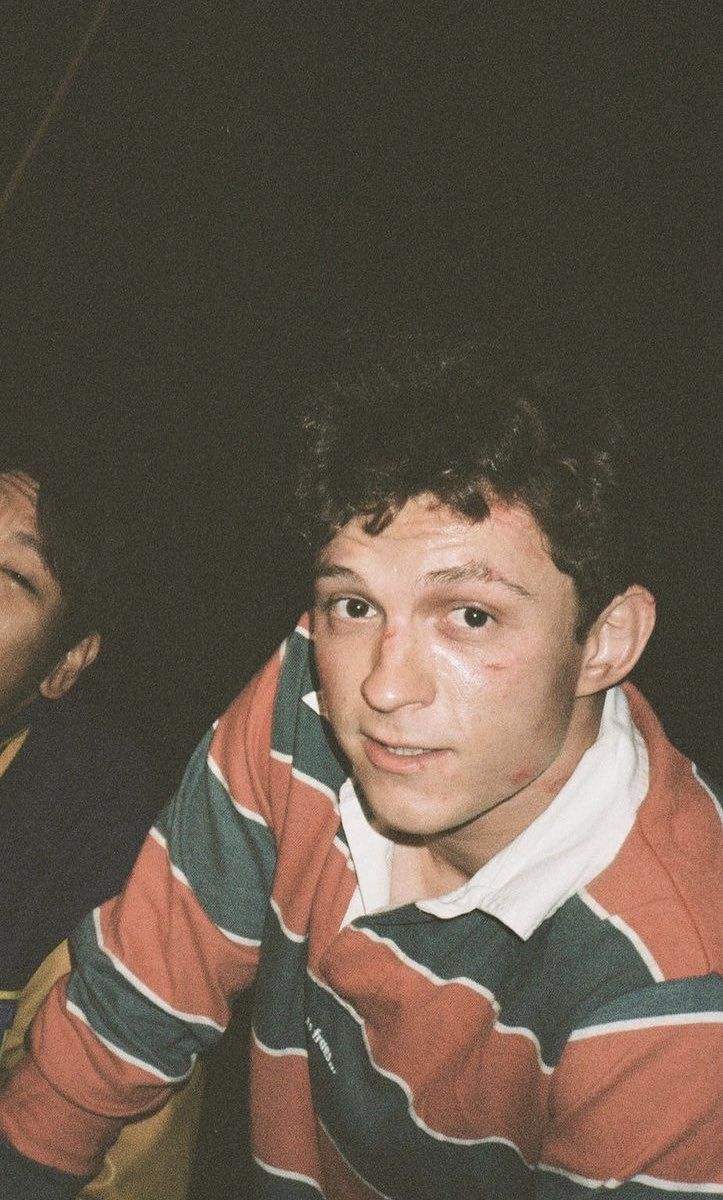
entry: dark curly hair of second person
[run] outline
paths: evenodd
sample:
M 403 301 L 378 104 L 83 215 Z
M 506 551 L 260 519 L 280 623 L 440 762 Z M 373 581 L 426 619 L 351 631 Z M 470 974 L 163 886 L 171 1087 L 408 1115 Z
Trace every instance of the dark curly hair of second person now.
M 486 518 L 492 500 L 524 505 L 538 522 L 556 567 L 573 578 L 579 601 L 578 637 L 582 639 L 604 607 L 632 583 L 643 583 L 641 508 L 637 501 L 626 436 L 614 394 L 596 378 L 586 378 L 579 369 L 570 373 L 543 372 L 520 378 L 499 364 L 499 356 L 469 342 L 453 345 L 438 340 L 400 339 L 390 347 L 352 362 L 307 399 L 298 467 L 297 500 L 301 534 L 313 556 L 353 517 L 364 516 L 366 533 L 381 533 L 410 498 L 428 493 L 474 522 Z

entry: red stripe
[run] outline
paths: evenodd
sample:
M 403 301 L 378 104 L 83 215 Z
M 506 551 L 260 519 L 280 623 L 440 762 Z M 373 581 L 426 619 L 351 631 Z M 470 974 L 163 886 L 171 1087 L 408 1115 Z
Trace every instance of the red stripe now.
M 108 902 L 100 909 L 100 923 L 105 950 L 120 960 L 151 992 L 177 1011 L 203 1016 L 225 1027 L 229 1018 L 228 994 L 251 983 L 258 959 L 258 948 L 234 944 L 216 928 L 189 887 L 173 875 L 167 852 L 150 836 L 143 847 L 128 887 L 121 896 Z
M 611 865 L 588 886 L 587 890 L 596 902 L 611 916 L 619 916 L 641 939 L 657 963 L 664 979 L 684 978 L 709 972 L 710 964 L 687 908 L 671 882 L 668 872 L 651 852 L 644 838 L 635 827 Z
M 589 1038 L 569 1043 L 556 1072 L 551 1097 L 553 1120 L 542 1154 L 544 1162 L 596 1179 L 624 1179 L 642 1172 L 685 1183 L 723 1182 L 723 1143 L 720 1136 L 721 1089 L 720 1066 L 723 1055 L 723 1026 L 710 1024 L 663 1026 Z
M 286 928 L 301 937 L 308 933 L 311 913 L 314 921 L 314 943 L 323 946 L 338 932 L 356 885 L 355 874 L 349 869 L 346 855 L 332 843 L 339 826 L 338 814 L 328 798 L 298 779 L 293 779 L 290 784 L 290 798 L 279 847 L 274 897 Z M 289 771 L 286 764 L 274 763 L 271 772 Z M 306 847 L 303 859 L 299 854 L 299 846 Z
M 319 1165 L 316 1153 L 316 1125 L 313 1113 L 306 1058 L 297 1054 L 277 1056 L 266 1053 L 251 1039 L 251 1085 L 250 1106 L 254 1153 L 264 1162 L 279 1170 L 297 1172 L 319 1181 Z M 293 1097 L 293 1110 L 289 1107 Z
M 341 1156 L 333 1143 L 323 1129 L 319 1128 L 318 1134 L 319 1150 L 322 1167 L 325 1194 L 337 1200 L 378 1200 L 380 1193 L 364 1183 L 353 1171 Z
M 105 1150 L 117 1138 L 122 1117 L 147 1112 L 159 1106 L 171 1095 L 172 1089 L 132 1065 L 121 1060 L 96 1039 L 86 1025 L 65 1009 L 67 976 L 56 985 L 32 1026 L 32 1050 L 14 1074 L 3 1094 L 1 1131 L 20 1151 L 41 1162 L 78 1176 L 93 1174 L 99 1170 Z M 75 1097 L 76 1104 L 65 1100 L 65 1094 Z M 36 1065 L 35 1058 L 42 1062 L 42 1073 Z
M 403 1079 L 411 1089 L 414 1110 L 426 1125 L 442 1136 L 472 1140 L 493 1136 L 511 1140 L 528 1160 L 535 1158 L 539 1143 L 541 1115 L 546 1109 L 549 1079 L 541 1070 L 534 1041 L 522 1034 L 502 1033 L 494 1027 L 496 1013 L 490 1001 L 478 991 L 461 983 L 436 984 L 400 960 L 391 948 L 368 937 L 351 926 L 336 940 L 333 957 L 321 961 L 327 982 L 341 997 L 354 996 L 354 1009 L 364 1020 L 375 1065 Z M 494 1087 L 484 1087 L 484 1081 L 494 1079 Z
M 654 856 L 668 875 L 670 888 L 689 922 L 688 931 L 671 953 L 664 934 L 656 940 L 649 930 L 646 940 L 665 973 L 673 977 L 723 970 L 723 924 L 719 918 L 723 901 L 723 841 L 718 813 L 709 795 L 693 775 L 690 762 L 668 743 L 659 722 L 642 696 L 632 685 L 626 684 L 625 690 L 635 724 L 644 737 L 649 753 L 649 792 L 639 811 L 637 825 L 646 841 L 649 855 Z M 691 973 L 688 966 L 689 959 L 697 950 L 699 966 Z
M 246 808 L 258 813 L 268 825 L 273 826 L 274 818 L 269 803 L 269 767 L 273 709 L 280 670 L 280 659 L 276 656 L 253 679 L 220 718 L 211 743 L 210 755 L 228 784 L 232 797 Z

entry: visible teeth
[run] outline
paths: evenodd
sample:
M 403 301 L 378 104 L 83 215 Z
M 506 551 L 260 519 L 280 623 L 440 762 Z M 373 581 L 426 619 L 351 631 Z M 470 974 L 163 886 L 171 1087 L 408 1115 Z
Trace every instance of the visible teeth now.
M 424 754 L 426 752 L 425 748 L 399 747 L 387 745 L 384 747 L 392 753 L 399 756 L 416 756 Z

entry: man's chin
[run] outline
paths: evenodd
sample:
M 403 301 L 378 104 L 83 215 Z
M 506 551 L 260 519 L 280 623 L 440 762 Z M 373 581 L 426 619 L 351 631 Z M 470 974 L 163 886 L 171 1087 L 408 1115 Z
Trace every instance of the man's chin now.
M 380 788 L 377 782 L 373 780 L 367 787 L 362 779 L 355 777 L 355 789 L 369 822 L 381 833 L 395 841 L 407 844 L 418 844 L 447 831 L 449 818 L 445 808 L 444 797 L 429 795 L 418 790 L 394 788 Z

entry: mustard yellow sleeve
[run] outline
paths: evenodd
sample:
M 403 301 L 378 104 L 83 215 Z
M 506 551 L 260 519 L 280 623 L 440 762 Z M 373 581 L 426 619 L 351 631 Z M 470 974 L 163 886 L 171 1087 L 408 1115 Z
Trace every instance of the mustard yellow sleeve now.
M 166 1200 L 185 1200 L 190 1183 L 203 1089 L 203 1066 L 198 1063 L 187 1085 L 162 1108 L 150 1117 L 124 1128 L 118 1140 L 106 1155 L 101 1172 L 80 1193 L 81 1200 L 157 1200 L 161 1196 Z M 0 1082 L 4 1082 L 8 1074 L 23 1057 L 25 1032 L 53 984 L 71 969 L 67 943 L 63 942 L 43 962 L 23 990 L 14 1021 L 4 1040 L 0 1065 Z

